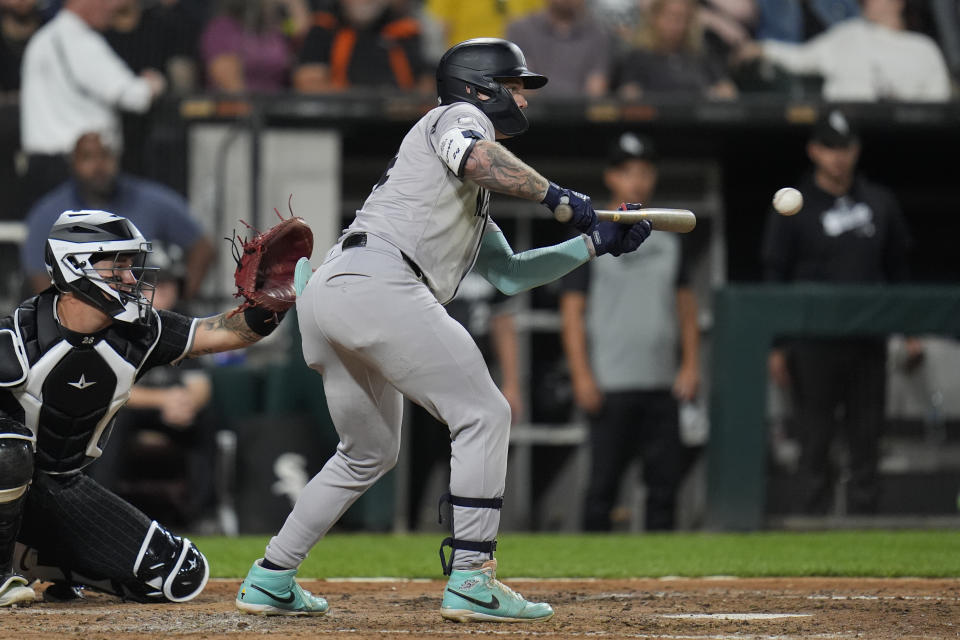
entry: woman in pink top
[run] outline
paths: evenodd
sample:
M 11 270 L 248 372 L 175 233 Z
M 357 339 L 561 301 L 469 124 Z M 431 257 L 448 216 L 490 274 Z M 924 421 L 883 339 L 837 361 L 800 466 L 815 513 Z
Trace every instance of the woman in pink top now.
M 235 91 L 266 92 L 282 90 L 289 85 L 289 73 L 294 57 L 291 39 L 302 35 L 309 21 L 309 13 L 303 0 L 222 0 L 216 13 L 206 26 L 201 38 L 201 54 L 204 62 L 208 89 L 222 91 Z

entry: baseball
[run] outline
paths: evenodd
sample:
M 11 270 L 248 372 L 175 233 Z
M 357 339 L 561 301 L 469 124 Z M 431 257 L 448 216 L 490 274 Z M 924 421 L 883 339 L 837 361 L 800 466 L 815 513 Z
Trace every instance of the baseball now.
M 786 187 L 778 190 L 773 197 L 773 205 L 777 212 L 786 216 L 794 215 L 802 208 L 803 200 L 802 194 L 796 189 L 791 187 Z

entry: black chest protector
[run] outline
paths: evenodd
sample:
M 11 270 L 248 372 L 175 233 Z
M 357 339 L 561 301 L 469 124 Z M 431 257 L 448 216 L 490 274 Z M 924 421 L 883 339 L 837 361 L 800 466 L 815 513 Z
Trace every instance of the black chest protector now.
M 57 474 L 79 470 L 101 455 L 103 447 L 109 436 L 116 413 L 129 398 L 130 390 L 158 341 L 160 323 L 157 314 L 149 326 L 116 323 L 96 334 L 82 335 L 67 330 L 56 321 L 54 313 L 55 293 L 45 293 L 22 304 L 16 311 L 12 319 L 28 369 L 25 382 L 3 391 L 12 395 L 22 413 L 14 417 L 30 429 L 36 437 L 36 470 Z M 8 397 L 3 403 L 7 408 L 11 404 Z

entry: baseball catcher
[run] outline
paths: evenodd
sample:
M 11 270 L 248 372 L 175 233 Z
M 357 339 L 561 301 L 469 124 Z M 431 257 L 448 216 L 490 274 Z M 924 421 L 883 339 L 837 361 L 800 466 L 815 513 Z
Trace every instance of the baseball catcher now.
M 52 286 L 19 305 L 11 316 L 0 319 L 0 607 L 35 600 L 31 582 L 37 579 L 54 583 L 44 594 L 46 599 L 62 600 L 80 597 L 80 588 L 90 588 L 139 602 L 189 601 L 203 589 L 208 577 L 207 561 L 193 542 L 176 535 L 81 472 L 100 456 L 109 439 L 115 415 L 129 398 L 131 387 L 148 369 L 199 355 L 247 347 L 274 331 L 288 307 L 295 263 L 312 249 L 312 238 L 303 222 L 283 222 L 283 228 L 298 231 L 267 232 L 242 245 L 252 256 L 237 270 L 246 302 L 240 308 L 208 318 L 192 318 L 153 307 L 152 270 L 143 266 L 151 247 L 136 227 L 125 218 L 103 211 L 65 211 L 54 224 L 47 241 L 45 259 Z
M 601 254 L 619 255 L 637 250 L 651 231 L 648 221 L 631 226 L 598 220 L 589 197 L 550 182 L 496 142 L 525 132 L 526 91 L 544 86 L 547 78 L 528 69 L 520 48 L 504 39 L 481 38 L 460 43 L 445 53 L 436 69 L 439 104 L 413 126 L 355 218 L 306 284 L 297 302 L 305 361 L 322 375 L 329 411 L 341 440 L 334 455 L 304 489 L 284 525 L 251 568 L 236 597 L 237 608 L 248 613 L 283 615 L 320 615 L 329 609 L 326 600 L 303 590 L 293 578 L 308 552 L 358 497 L 398 461 L 404 395 L 449 427 L 452 453 L 449 492 L 442 498 L 451 532 L 441 545 L 442 570 L 448 579 L 440 609 L 443 618 L 455 621 L 533 622 L 547 620 L 555 613 L 549 604 L 530 602 L 497 580 L 494 555 L 504 493 L 511 418 L 510 407 L 488 371 L 481 352 L 466 330 L 444 310 L 471 268 L 508 296 L 552 281 Z M 490 191 L 542 203 L 553 213 L 561 204 L 572 208 L 570 222 L 580 234 L 564 243 L 515 253 L 489 213 Z

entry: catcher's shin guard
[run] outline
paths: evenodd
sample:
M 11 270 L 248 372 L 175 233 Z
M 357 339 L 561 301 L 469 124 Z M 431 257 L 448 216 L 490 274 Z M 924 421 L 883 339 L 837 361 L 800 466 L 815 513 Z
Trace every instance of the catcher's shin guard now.
M 457 506 L 471 508 L 502 509 L 503 498 L 475 498 L 456 496 L 448 493 L 441 496 L 439 503 L 439 522 L 443 524 L 443 517 L 444 505 L 447 505 L 447 518 L 450 524 L 451 536 L 444 539 L 439 550 L 439 554 L 444 575 L 450 576 L 453 569 L 455 555 L 457 549 L 484 553 L 489 553 L 491 560 L 497 545 L 496 540 L 482 541 L 465 540 L 456 538 L 456 534 L 454 526 L 453 507 Z M 449 560 L 445 557 L 444 548 L 451 547 Z
M 196 597 L 206 585 L 209 575 L 209 569 L 206 559 L 191 541 L 174 535 L 153 520 L 144 539 L 129 578 L 113 576 L 109 577 L 85 575 L 75 570 L 46 564 L 35 549 L 18 544 L 15 556 L 15 565 L 28 578 L 65 585 L 69 588 L 77 586 L 143 603 L 184 602 Z
M 10 572 L 16 538 L 19 531 L 26 494 L 31 483 L 34 470 L 34 454 L 32 449 L 33 435 L 28 429 L 15 420 L 0 420 L 0 575 Z
M 204 556 L 190 540 L 173 535 L 154 520 L 145 538 L 133 570 L 138 581 L 126 586 L 142 591 L 143 598 L 148 601 L 161 600 L 180 602 L 191 600 L 203 590 L 209 577 L 209 567 Z

